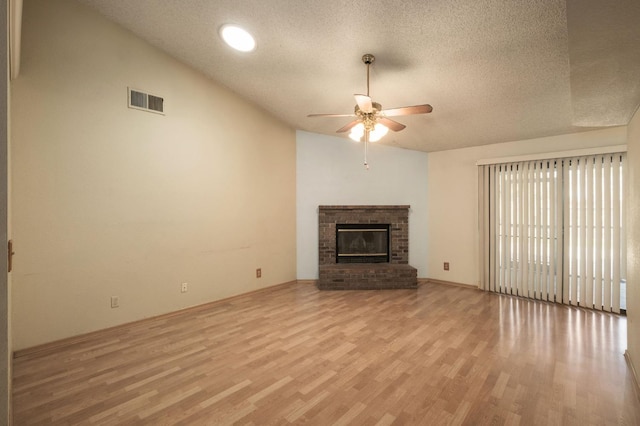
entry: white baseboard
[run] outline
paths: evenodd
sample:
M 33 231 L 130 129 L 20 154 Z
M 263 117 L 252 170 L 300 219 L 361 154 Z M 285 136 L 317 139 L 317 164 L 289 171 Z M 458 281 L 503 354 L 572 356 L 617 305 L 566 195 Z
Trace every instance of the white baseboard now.
M 640 399 L 640 380 L 632 360 L 628 351 L 629 350 L 625 350 L 625 354 L 624 355 L 628 365 L 629 365 L 634 381 L 635 385 L 636 395 L 639 401 Z
M 449 281 L 435 279 L 429 278 L 418 278 L 418 284 L 432 283 L 453 286 L 462 287 L 472 289 L 477 289 L 479 288 L 475 285 L 460 283 Z

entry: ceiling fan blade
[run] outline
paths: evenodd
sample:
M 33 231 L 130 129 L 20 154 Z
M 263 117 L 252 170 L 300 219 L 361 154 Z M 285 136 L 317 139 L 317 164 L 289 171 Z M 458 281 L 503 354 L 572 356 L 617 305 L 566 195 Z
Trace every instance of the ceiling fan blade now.
M 309 117 L 353 117 L 356 115 L 354 114 L 310 114 L 306 116 Z
M 384 125 L 385 126 L 391 130 L 397 132 L 402 130 L 407 127 L 406 126 L 400 123 L 385 117 L 378 117 L 377 122 Z
M 433 109 L 430 104 L 424 104 L 422 105 L 410 106 L 388 109 L 381 111 L 382 114 L 386 116 L 400 116 L 407 115 L 420 114 L 431 113 Z
M 355 94 L 354 96 L 358 105 L 358 106 L 363 113 L 369 113 L 373 112 L 373 107 L 371 98 L 368 96 L 359 94 Z
M 354 120 L 336 131 L 336 133 L 342 133 L 346 132 L 350 130 L 354 127 L 359 123 L 362 121 L 358 120 Z

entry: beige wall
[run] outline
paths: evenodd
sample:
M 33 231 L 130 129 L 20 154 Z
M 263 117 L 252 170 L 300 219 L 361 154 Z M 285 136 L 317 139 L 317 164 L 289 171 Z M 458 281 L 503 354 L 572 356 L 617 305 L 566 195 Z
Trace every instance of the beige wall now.
M 8 47 L 10 38 L 8 29 L 5 25 L 4 32 L 0 33 L 0 79 L 3 83 L 0 89 L 0 201 L 0 220 L 3 224 L 0 228 L 0 242 L 5 248 L 10 235 L 9 196 L 10 198 L 8 177 L 9 169 L 8 157 L 9 143 L 9 89 L 8 85 L 9 77 L 8 71 L 10 66 Z M 11 274 L 3 273 L 0 279 L 0 424 L 11 424 L 12 363 L 11 324 L 11 306 L 10 302 L 11 292 Z M 8 23 L 7 14 L 9 2 L 2 2 L 2 7 L 0 11 L 0 19 Z M 6 272 L 8 260 L 6 257 L 0 261 L 0 268 Z
M 83 6 L 70 1 L 27 0 L 24 9 L 22 64 L 20 77 L 11 83 L 13 237 L 16 247 L 13 293 L 13 337 L 16 350 L 289 281 L 296 279 L 295 236 L 295 132 L 272 117 Z M 165 97 L 166 116 L 126 108 L 127 85 Z M 120 296 L 120 308 L 110 309 L 110 296 Z M 188 293 L 179 293 L 182 281 L 190 284 Z M 264 277 L 256 280 L 254 271 L 260 266 Z
M 637 110 L 628 127 L 628 148 L 629 180 L 627 206 L 628 204 L 627 265 L 627 310 L 628 354 L 636 370 L 640 375 L 640 252 L 640 111 Z
M 478 160 L 529 154 L 545 153 L 620 144 L 626 144 L 626 127 L 617 127 L 608 129 L 551 137 L 430 153 L 428 160 L 428 176 L 427 180 L 429 213 L 427 217 L 428 225 L 428 278 L 449 281 L 471 285 L 477 285 L 478 281 L 477 168 L 476 164 Z M 450 262 L 450 271 L 443 271 L 443 262 Z

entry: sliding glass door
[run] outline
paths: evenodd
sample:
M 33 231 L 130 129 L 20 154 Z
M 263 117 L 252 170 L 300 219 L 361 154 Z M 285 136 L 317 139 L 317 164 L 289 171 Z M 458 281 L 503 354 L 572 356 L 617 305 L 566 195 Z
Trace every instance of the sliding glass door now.
M 623 185 L 625 154 L 617 153 L 570 158 L 527 161 L 479 166 L 480 197 L 479 203 L 481 247 L 480 252 L 481 272 L 480 287 L 486 290 L 614 312 L 621 312 L 621 283 L 625 280 L 624 196 Z

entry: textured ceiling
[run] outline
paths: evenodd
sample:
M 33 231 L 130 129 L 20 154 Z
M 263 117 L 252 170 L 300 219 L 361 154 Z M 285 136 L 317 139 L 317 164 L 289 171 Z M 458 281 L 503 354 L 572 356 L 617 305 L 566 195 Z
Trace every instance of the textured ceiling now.
M 627 124 L 640 100 L 640 0 L 541 0 L 521 1 L 499 0 L 305 0 L 80 0 L 177 58 L 189 64 L 297 129 L 333 135 L 349 118 L 307 118 L 310 113 L 352 113 L 354 105 L 353 93 L 366 93 L 366 69 L 360 58 L 366 52 L 377 56 L 371 70 L 371 97 L 385 108 L 428 103 L 435 108 L 431 114 L 397 118 L 408 128 L 384 137 L 382 143 L 423 151 L 433 151 L 576 132 L 598 127 Z M 247 55 L 230 50 L 218 37 L 218 28 L 225 23 L 239 24 L 250 30 L 257 38 L 257 50 Z

